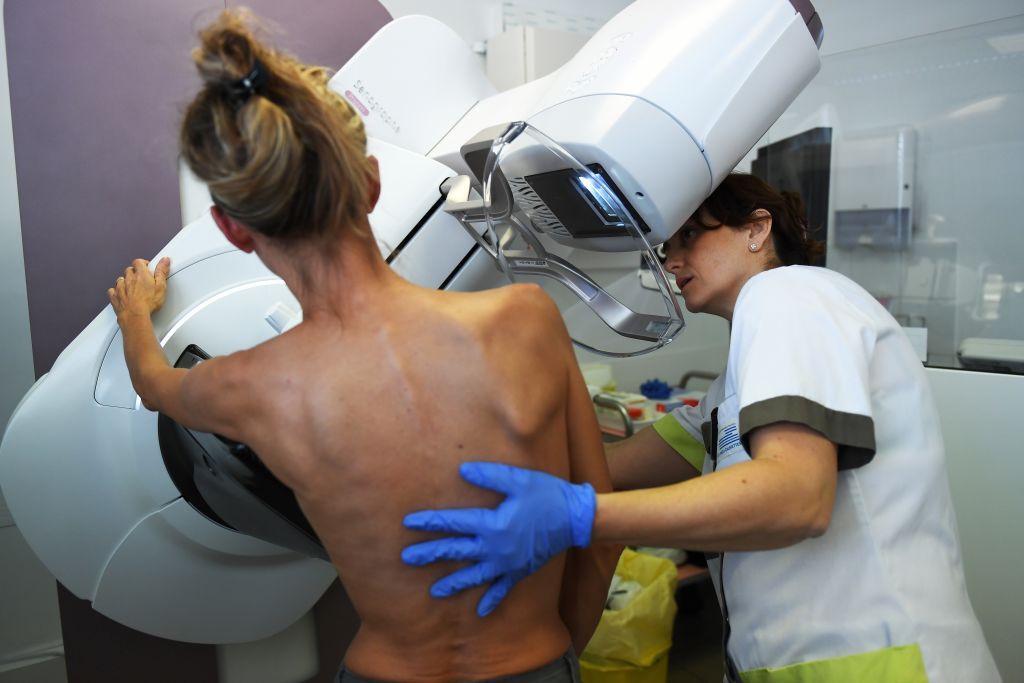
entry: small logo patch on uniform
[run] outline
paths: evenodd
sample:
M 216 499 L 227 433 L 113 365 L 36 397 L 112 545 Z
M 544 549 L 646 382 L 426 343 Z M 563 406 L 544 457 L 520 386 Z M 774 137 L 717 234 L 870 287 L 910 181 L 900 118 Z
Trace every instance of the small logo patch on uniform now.
M 741 444 L 737 423 L 732 423 L 721 429 L 719 435 L 718 452 L 720 458 L 726 455 Z

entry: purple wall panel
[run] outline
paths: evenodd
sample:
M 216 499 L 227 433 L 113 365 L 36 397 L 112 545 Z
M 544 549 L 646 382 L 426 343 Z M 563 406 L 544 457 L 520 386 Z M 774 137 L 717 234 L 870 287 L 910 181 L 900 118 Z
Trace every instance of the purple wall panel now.
M 107 303 L 105 289 L 134 256 L 152 256 L 180 228 L 175 123 L 195 81 L 188 56 L 192 41 L 192 18 L 202 10 L 223 5 L 209 0 L 142 1 L 138 0 L 7 0 L 4 8 L 16 159 L 29 305 L 36 375 L 46 372 L 58 354 Z
M 276 0 L 250 0 L 239 2 L 227 0 L 228 7 L 245 6 L 268 22 L 277 46 L 286 49 L 303 62 L 337 69 L 347 61 L 366 41 L 370 36 L 391 19 L 386 9 L 376 1 L 354 0 L 306 0 L 301 3 Z
M 181 110 L 199 85 L 189 54 L 195 43 L 195 31 L 226 5 L 222 0 L 8 0 L 3 8 L 30 320 L 36 376 L 46 372 L 61 351 L 107 303 L 105 290 L 133 257 L 150 257 L 180 229 L 180 217 L 176 139 Z M 59 594 L 69 682 L 215 680 L 213 648 L 164 641 L 133 632 L 93 612 L 88 604 L 62 589 Z M 391 17 L 376 0 L 293 0 L 287 4 L 265 0 L 248 4 L 283 29 L 276 42 L 305 61 L 337 68 Z M 336 645 L 322 652 L 323 678 L 330 675 L 351 636 L 355 618 L 349 609 L 344 623 L 320 624 L 321 638 Z M 337 590 L 322 600 L 337 609 Z
M 189 56 L 196 29 L 212 18 L 225 3 L 209 0 L 8 0 L 4 5 L 15 148 L 35 370 L 37 376 L 47 371 L 59 353 L 106 304 L 105 290 L 132 258 L 154 255 L 181 227 L 177 173 L 176 131 L 181 111 L 198 84 Z M 338 67 L 391 17 L 376 0 L 308 0 L 285 3 L 263 0 L 247 4 L 282 30 L 275 41 L 305 61 Z

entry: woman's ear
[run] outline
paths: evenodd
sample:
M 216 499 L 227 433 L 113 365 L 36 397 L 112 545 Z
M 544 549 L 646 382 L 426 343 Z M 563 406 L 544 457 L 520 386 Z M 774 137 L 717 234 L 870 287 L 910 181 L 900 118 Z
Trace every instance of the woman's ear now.
M 748 225 L 749 227 L 749 243 L 758 247 L 751 247 L 751 251 L 756 251 L 770 239 L 772 227 L 772 216 L 767 210 L 759 208 L 755 210 L 752 218 Z
M 379 160 L 374 156 L 370 154 L 367 158 L 370 169 L 370 173 L 368 189 L 368 213 L 373 211 L 380 197 L 381 186 L 379 168 Z
M 245 253 L 252 253 L 255 248 L 255 243 L 251 229 L 227 215 L 220 206 L 214 205 L 211 209 L 211 214 L 217 226 L 228 241 L 234 246 Z

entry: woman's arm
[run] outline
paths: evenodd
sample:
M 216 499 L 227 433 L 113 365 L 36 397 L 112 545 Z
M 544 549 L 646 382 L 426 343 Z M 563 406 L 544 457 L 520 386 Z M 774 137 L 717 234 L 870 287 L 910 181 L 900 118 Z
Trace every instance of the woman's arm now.
M 615 491 L 651 488 L 675 483 L 696 477 L 700 473 L 686 460 L 653 428 L 648 427 L 641 430 L 632 436 L 617 442 L 605 445 L 605 452 L 611 476 L 612 485 Z
M 572 547 L 586 547 L 595 542 L 677 547 L 713 551 L 751 550 L 781 548 L 827 531 L 836 489 L 837 461 L 835 445 L 810 428 L 798 424 L 780 423 L 759 428 L 751 436 L 754 459 L 703 477 L 660 488 L 597 494 L 588 484 L 574 484 L 545 473 L 496 463 L 468 462 L 460 465 L 460 475 L 470 483 L 502 493 L 506 499 L 495 509 L 456 509 L 419 511 L 406 516 L 405 525 L 412 529 L 457 535 L 405 547 L 402 560 L 416 567 L 440 560 L 467 561 L 472 564 L 434 583 L 431 594 L 440 598 L 491 581 L 502 587 L 500 593 L 486 594 L 487 606 L 482 615 L 492 610 L 514 584 L 537 569 L 555 554 Z
M 167 257 L 158 263 L 154 272 L 149 271 L 149 262 L 143 259 L 135 259 L 132 264 L 107 292 L 122 332 L 124 356 L 133 385 L 145 407 L 151 410 L 162 410 L 166 404 L 173 402 L 187 371 L 170 367 L 155 336 L 151 315 L 161 307 L 165 299 L 166 283 L 170 262 Z
M 784 547 L 825 532 L 829 524 L 835 495 L 837 468 L 835 445 L 816 431 L 796 423 L 778 423 L 757 429 L 751 435 L 752 460 L 732 466 L 697 479 L 658 488 L 598 495 L 592 540 L 618 543 L 687 548 L 708 551 L 758 550 Z
M 149 269 L 149 261 L 137 258 L 107 293 L 122 332 L 124 355 L 133 386 L 146 409 L 161 412 L 188 427 L 233 437 L 231 426 L 218 419 L 218 406 L 225 402 L 223 391 L 228 388 L 224 370 L 224 359 L 211 359 L 190 370 L 171 367 L 155 335 L 151 315 L 164 304 L 170 260 L 165 256 L 151 273 Z M 210 387 L 218 387 L 218 391 L 212 393 Z

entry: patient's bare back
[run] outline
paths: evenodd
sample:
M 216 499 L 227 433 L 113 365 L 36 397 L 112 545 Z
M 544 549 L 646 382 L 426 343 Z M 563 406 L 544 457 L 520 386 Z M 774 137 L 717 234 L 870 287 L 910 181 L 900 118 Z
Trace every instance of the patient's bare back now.
M 430 583 L 453 570 L 445 562 L 430 568 L 409 568 L 399 560 L 402 546 L 428 538 L 401 526 L 405 513 L 428 507 L 494 506 L 499 497 L 460 481 L 457 464 L 464 460 L 489 459 L 541 469 L 564 477 L 569 474 L 566 398 L 573 357 L 553 303 L 535 286 L 513 286 L 482 293 L 460 294 L 411 289 L 384 312 L 335 319 L 314 317 L 285 335 L 249 353 L 245 363 L 254 371 L 251 417 L 242 430 L 276 475 L 294 489 L 304 510 L 323 541 L 362 620 L 362 627 L 345 660 L 352 671 L 377 678 L 409 680 L 446 680 L 494 676 L 526 670 L 554 659 L 568 647 L 569 635 L 557 612 L 563 562 L 557 560 L 522 582 L 496 612 L 482 620 L 474 614 L 482 589 L 441 601 L 428 597 Z

